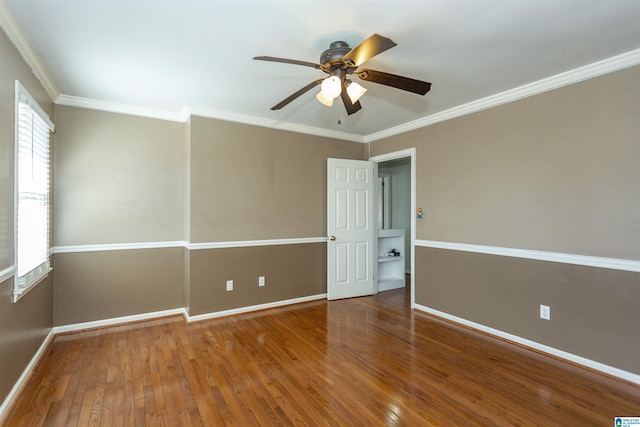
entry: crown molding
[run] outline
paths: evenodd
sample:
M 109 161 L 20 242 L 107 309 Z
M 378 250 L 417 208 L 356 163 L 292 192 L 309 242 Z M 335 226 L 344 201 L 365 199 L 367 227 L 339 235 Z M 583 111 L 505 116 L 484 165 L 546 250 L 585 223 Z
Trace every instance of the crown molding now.
M 452 108 L 397 126 L 364 136 L 274 120 L 238 113 L 200 107 L 184 106 L 181 112 L 166 111 L 64 95 L 57 96 L 56 104 L 168 120 L 182 122 L 186 122 L 191 115 L 311 135 L 363 143 L 367 143 L 408 132 L 440 122 L 460 117 L 549 91 L 578 82 L 634 66 L 640 65 L 640 48 L 632 51 L 606 59 L 575 69 Z
M 67 95 L 59 95 L 54 103 L 59 105 L 82 108 L 115 113 L 186 123 L 191 115 L 275 129 L 355 142 L 364 143 L 366 139 L 362 136 L 313 127 L 267 119 L 249 115 L 199 107 L 188 107 L 184 106 L 180 112 L 163 110 L 104 101 Z
M 555 89 L 602 75 L 634 66 L 640 65 L 640 48 L 632 51 L 606 59 L 534 82 L 452 108 L 391 128 L 365 136 L 365 142 L 370 142 L 397 135 L 428 126 L 437 123 L 477 112 Z
M 42 85 L 49 96 L 52 100 L 56 100 L 60 95 L 60 90 L 45 68 L 42 64 L 38 56 L 32 48 L 9 8 L 4 1 L 0 1 L 0 26 L 15 47 L 23 58 L 25 62 Z
M 138 106 L 110 102 L 67 95 L 60 95 L 55 99 L 55 104 L 59 105 L 89 109 L 114 113 L 131 115 L 163 120 L 181 122 L 187 122 L 189 114 L 184 106 L 181 111 L 174 111 L 162 110 Z
M 364 136 L 314 127 L 268 119 L 237 113 L 212 109 L 196 107 L 188 107 L 189 112 L 193 115 L 209 118 L 217 119 L 239 123 L 247 124 L 281 130 L 343 140 L 355 142 L 365 143 L 366 141 Z

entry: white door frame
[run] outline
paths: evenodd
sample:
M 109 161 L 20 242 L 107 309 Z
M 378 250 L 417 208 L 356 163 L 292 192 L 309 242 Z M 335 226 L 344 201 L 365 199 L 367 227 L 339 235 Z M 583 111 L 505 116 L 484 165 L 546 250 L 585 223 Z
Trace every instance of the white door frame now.
M 411 308 L 415 309 L 415 251 L 416 229 L 416 148 L 412 147 L 407 149 L 375 156 L 369 158 L 369 160 L 374 162 L 375 166 L 374 171 L 377 175 L 378 163 L 410 157 L 411 169 L 410 173 L 411 179 L 411 205 L 410 209 L 411 217 L 411 233 L 410 240 L 411 262 L 410 270 L 411 290 Z M 378 236 L 376 231 L 376 242 Z
M 376 174 L 377 178 L 376 193 L 377 199 L 376 210 L 378 229 L 383 228 L 390 228 L 391 220 L 390 222 L 391 212 L 389 203 L 390 197 L 390 183 L 391 175 L 387 173 L 381 173 L 379 172 Z M 382 190 L 380 187 L 380 179 L 382 179 Z M 380 204 L 380 197 L 383 201 L 382 206 Z M 381 215 L 382 217 L 382 225 L 381 223 Z

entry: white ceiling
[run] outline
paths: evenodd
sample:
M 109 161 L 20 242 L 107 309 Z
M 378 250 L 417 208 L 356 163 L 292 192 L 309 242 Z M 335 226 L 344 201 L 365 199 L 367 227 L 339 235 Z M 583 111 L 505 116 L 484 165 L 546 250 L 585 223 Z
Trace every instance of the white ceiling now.
M 640 62 L 640 0 L 550 0 L 334 1 L 112 0 L 2 0 L 4 11 L 23 33 L 26 44 L 51 80 L 50 86 L 61 94 L 60 103 L 78 102 L 140 107 L 178 114 L 187 106 L 191 111 L 273 125 L 310 127 L 362 137 L 436 116 L 450 109 L 625 53 L 632 53 L 632 62 Z M 366 62 L 363 67 L 433 82 L 431 91 L 425 97 L 369 82 L 359 82 L 369 90 L 360 101 L 364 109 L 348 117 L 341 102 L 326 108 L 315 99 L 315 88 L 277 112 L 269 108 L 324 73 L 309 67 L 251 60 L 257 54 L 316 62 L 332 40 L 345 40 L 353 47 L 376 32 L 393 40 L 399 45 Z

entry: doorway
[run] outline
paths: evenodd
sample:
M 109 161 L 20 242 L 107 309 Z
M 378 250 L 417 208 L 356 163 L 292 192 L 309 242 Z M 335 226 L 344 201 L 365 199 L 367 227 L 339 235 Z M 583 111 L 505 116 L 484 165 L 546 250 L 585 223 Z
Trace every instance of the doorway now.
M 379 230 L 385 229 L 403 230 L 406 237 L 404 240 L 404 247 L 396 249 L 402 253 L 405 262 L 404 267 L 404 271 L 410 274 L 411 256 L 410 250 L 411 220 L 410 214 L 411 198 L 411 183 L 410 179 L 411 167 L 411 159 L 407 157 L 378 163 L 378 213 L 379 217 L 378 226 Z
M 383 230 L 387 229 L 404 230 L 405 241 L 404 248 L 398 250 L 404 251 L 405 265 L 405 270 L 410 276 L 411 309 L 415 304 L 415 238 L 416 186 L 415 147 L 369 158 L 376 166 L 376 172 L 377 181 L 380 186 L 377 193 L 378 235 L 386 234 Z

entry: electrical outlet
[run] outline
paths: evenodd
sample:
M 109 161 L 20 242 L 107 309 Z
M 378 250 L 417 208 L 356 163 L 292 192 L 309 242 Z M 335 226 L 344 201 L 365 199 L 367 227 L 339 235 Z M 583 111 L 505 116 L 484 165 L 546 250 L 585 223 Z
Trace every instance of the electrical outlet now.
M 547 320 L 550 320 L 550 306 L 544 305 L 540 305 L 540 318 Z
M 227 280 L 226 283 L 226 290 L 229 291 L 233 291 L 233 280 Z
M 265 276 L 260 276 L 258 280 L 258 285 L 261 287 L 265 286 Z

